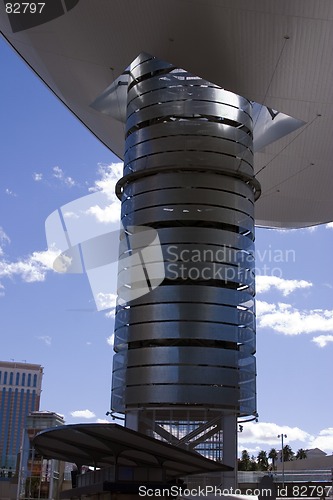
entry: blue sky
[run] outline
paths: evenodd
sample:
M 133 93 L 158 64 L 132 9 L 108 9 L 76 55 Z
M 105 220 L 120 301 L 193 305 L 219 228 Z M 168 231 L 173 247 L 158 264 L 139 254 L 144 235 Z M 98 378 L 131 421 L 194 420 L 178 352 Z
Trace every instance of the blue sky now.
M 0 40 L 1 77 L 0 82 L 1 110 L 0 186 L 0 260 L 1 360 L 25 361 L 43 364 L 45 370 L 41 408 L 63 414 L 68 423 L 105 420 L 105 412 L 109 409 L 112 355 L 113 317 L 97 311 L 86 275 L 55 274 L 50 268 L 51 261 L 46 242 L 44 224 L 50 213 L 69 202 L 97 190 L 109 189 L 114 177 L 111 165 L 119 163 L 118 159 L 82 126 L 25 65 L 4 41 Z M 279 448 L 278 433 L 288 434 L 286 441 L 293 449 L 318 447 L 330 454 L 333 450 L 333 400 L 331 396 L 333 337 L 333 280 L 331 260 L 333 225 L 324 225 L 316 228 L 290 231 L 257 230 L 256 244 L 257 262 L 257 354 L 258 376 L 257 382 L 259 422 L 245 425 L 243 433 L 239 435 L 240 449 L 247 449 L 255 455 L 259 449 Z

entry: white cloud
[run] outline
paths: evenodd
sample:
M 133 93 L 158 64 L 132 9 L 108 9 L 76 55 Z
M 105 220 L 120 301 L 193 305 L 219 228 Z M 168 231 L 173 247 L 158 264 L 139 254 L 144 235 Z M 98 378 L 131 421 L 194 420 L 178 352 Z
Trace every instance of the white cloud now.
M 261 301 L 257 301 L 258 326 L 263 328 L 267 327 L 284 334 L 289 335 L 296 335 L 305 333 L 326 332 L 333 332 L 333 310 L 314 309 L 312 310 L 301 310 L 293 307 L 292 305 L 283 303 L 273 304 Z
M 79 418 L 90 419 L 95 417 L 96 416 L 95 413 L 94 413 L 88 409 L 84 410 L 76 410 L 71 412 L 71 416 L 75 418 Z
M 3 246 L 4 246 L 9 243 L 10 243 L 10 239 L 5 232 L 1 226 L 0 227 L 0 255 L 1 257 L 4 253 Z
M 53 269 L 52 265 L 59 252 L 52 250 L 45 250 L 47 251 L 35 252 L 21 260 L 13 262 L 3 259 L 0 263 L 0 278 L 12 278 L 19 275 L 24 282 L 40 282 L 45 280 L 47 272 Z
M 333 222 L 329 222 L 331 223 L 327 223 L 325 227 L 329 229 L 333 229 Z
M 76 183 L 72 177 L 69 176 L 65 178 L 65 184 L 69 186 L 70 187 L 74 186 L 75 184 L 76 186 Z
M 66 177 L 64 182 L 65 182 L 66 185 L 70 187 L 76 186 L 76 183 L 74 179 L 72 178 L 74 177 Z
M 72 187 L 76 185 L 76 183 L 73 178 L 69 176 L 65 176 L 64 172 L 59 166 L 55 166 L 52 170 L 53 170 L 53 177 L 57 179 L 62 182 L 69 187 Z
M 52 170 L 53 170 L 53 177 L 58 178 L 56 179 L 62 180 L 64 176 L 63 170 L 58 166 L 54 166 Z
M 96 305 L 99 311 L 100 310 L 111 309 L 105 313 L 105 317 L 109 319 L 110 317 L 111 319 L 115 318 L 116 309 L 117 295 L 118 294 L 108 293 L 99 293 L 95 298 Z M 113 335 L 109 336 L 107 339 L 108 344 L 113 346 Z
M 4 255 L 4 251 L 3 247 L 7 244 L 10 243 L 10 239 L 9 238 L 1 226 L 0 227 L 0 257 L 1 259 Z M 0 284 L 0 297 L 3 297 L 4 295 L 4 286 L 1 282 Z M 0 270 L 2 261 L 0 259 Z M 0 276 L 1 278 L 1 273 Z
M 321 430 L 317 436 L 312 435 L 306 431 L 298 427 L 283 426 L 272 422 L 261 422 L 257 423 L 252 422 L 243 424 L 243 431 L 238 434 L 239 448 L 239 452 L 245 448 L 251 454 L 257 455 L 258 451 L 264 449 L 269 450 L 272 446 L 279 450 L 281 447 L 281 439 L 277 436 L 286 433 L 285 444 L 290 444 L 293 449 L 300 447 L 308 449 L 318 448 L 329 453 L 333 451 L 333 427 L 328 428 Z
M 0 241 L 5 241 L 10 242 L 10 239 L 1 226 L 0 227 Z
M 327 346 L 330 342 L 333 342 L 333 335 L 320 335 L 318 336 L 313 338 L 312 341 L 322 348 Z
M 326 452 L 327 452 L 331 453 L 333 449 L 333 427 L 329 427 L 331 428 L 327 428 L 320 431 L 318 436 L 312 437 L 312 438 L 309 443 L 309 448 L 318 448 Z
M 243 425 L 243 432 L 238 433 L 239 443 L 244 445 L 246 443 L 253 444 L 257 444 L 278 445 L 282 440 L 276 436 L 283 434 L 287 434 L 288 438 L 288 442 L 297 441 L 308 442 L 312 437 L 310 434 L 297 427 L 281 426 L 274 423 L 264 422 L 255 423 L 251 422 Z
M 98 170 L 98 174 L 100 178 L 95 181 L 94 185 L 88 190 L 92 192 L 101 191 L 105 193 L 111 201 L 115 201 L 118 199 L 115 194 L 115 185 L 122 176 L 123 164 L 119 162 L 120 163 L 114 163 L 107 165 L 100 164 Z
M 109 344 L 112 348 L 114 344 L 114 334 L 110 335 L 109 338 L 108 336 L 106 340 L 108 344 L 108 346 Z
M 99 179 L 95 181 L 94 186 L 89 188 L 89 192 L 103 192 L 111 203 L 103 207 L 97 205 L 89 208 L 88 213 L 95 216 L 98 222 L 107 223 L 117 222 L 120 218 L 120 202 L 115 193 L 115 185 L 122 175 L 123 163 L 113 163 L 109 165 L 99 165 L 98 173 Z
M 12 278 L 17 275 L 21 277 L 23 281 L 28 282 L 43 281 L 45 280 L 46 272 L 44 266 L 36 262 L 30 258 L 24 261 L 10 262 L 4 261 L 0 263 L 0 277 Z
M 37 339 L 43 341 L 46 345 L 50 346 L 52 342 L 52 338 L 50 336 L 46 335 L 47 336 L 41 336 L 37 337 Z
M 95 297 L 95 299 L 96 305 L 99 310 L 104 309 L 109 309 L 114 308 L 116 307 L 117 295 L 113 293 L 105 293 L 99 292 Z
M 104 208 L 99 207 L 101 206 L 95 205 L 88 209 L 86 213 L 95 216 L 98 222 L 104 223 L 117 222 L 120 218 L 120 202 L 118 201 L 112 203 Z
M 54 261 L 59 255 L 60 251 L 51 248 L 45 251 L 39 251 L 33 252 L 29 258 L 37 263 L 39 263 L 47 269 L 45 270 L 52 270 Z
M 96 421 L 96 423 L 107 424 L 111 423 L 106 419 L 102 419 L 98 418 Z
M 34 181 L 37 182 L 38 182 L 42 181 L 43 177 L 43 174 L 41 173 L 34 172 L 32 176 Z
M 5 193 L 9 196 L 17 197 L 17 194 L 8 188 L 6 188 L 5 191 Z
M 269 303 L 264 301 L 256 300 L 256 311 L 257 319 L 261 316 L 265 314 L 273 312 L 272 311 L 272 307 L 275 307 L 274 304 Z
M 79 184 L 70 176 L 65 175 L 65 173 L 62 168 L 58 167 L 60 166 L 56 166 L 52 168 L 52 177 L 56 179 L 61 183 L 66 185 L 66 186 L 70 188 Z M 33 180 L 36 182 L 40 182 L 45 179 L 43 173 L 34 172 L 32 175 Z M 49 184 L 49 181 L 45 183 Z
M 304 280 L 296 280 L 284 279 L 279 277 L 273 276 L 267 276 L 257 276 L 256 281 L 256 289 L 257 293 L 264 293 L 269 291 L 273 287 L 282 292 L 283 296 L 286 296 L 298 289 L 302 289 L 312 287 L 312 283 Z

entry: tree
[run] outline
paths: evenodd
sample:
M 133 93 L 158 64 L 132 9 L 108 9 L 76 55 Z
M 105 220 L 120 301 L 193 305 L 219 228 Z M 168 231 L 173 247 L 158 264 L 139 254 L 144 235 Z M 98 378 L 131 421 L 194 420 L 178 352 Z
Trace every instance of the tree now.
M 305 459 L 307 458 L 307 454 L 305 450 L 301 448 L 297 451 L 295 459 L 296 458 L 298 460 Z
M 294 457 L 294 453 L 289 445 L 285 445 L 283 449 L 283 458 L 285 462 L 290 461 L 292 461 Z
M 268 461 L 267 452 L 265 451 L 260 451 L 257 456 L 258 469 L 264 471 L 268 469 Z
M 238 462 L 238 470 L 243 471 L 247 471 L 252 469 L 250 467 L 251 463 L 251 462 L 249 454 L 247 451 L 248 450 L 243 450 L 241 455 L 241 459 Z
M 278 453 L 276 449 L 274 448 L 272 448 L 269 453 L 268 456 L 268 458 L 272 460 L 272 467 L 274 471 L 275 469 L 275 463 L 278 457 Z
M 255 471 L 258 470 L 258 465 L 254 456 L 253 454 L 251 457 L 250 465 L 250 469 L 251 471 Z

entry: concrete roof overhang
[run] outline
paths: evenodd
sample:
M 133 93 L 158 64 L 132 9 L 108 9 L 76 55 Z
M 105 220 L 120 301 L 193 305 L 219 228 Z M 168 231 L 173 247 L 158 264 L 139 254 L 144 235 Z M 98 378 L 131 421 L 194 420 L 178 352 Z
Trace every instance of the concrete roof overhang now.
M 169 478 L 198 473 L 218 471 L 229 471 L 233 468 L 208 459 L 197 453 L 186 450 L 152 438 L 116 424 L 75 424 L 62 426 L 40 432 L 34 439 L 33 443 L 38 452 L 46 458 L 51 458 L 83 465 L 90 465 L 100 467 L 111 465 L 137 466 L 152 467 L 157 466 L 162 467 Z
M 332 191 L 333 175 L 332 165 L 333 151 L 332 131 L 333 115 L 333 4 L 331 0 L 196 0 L 101 0 L 53 0 L 46 5 L 43 15 L 6 14 L 3 2 L 0 7 L 0 28 L 6 39 L 72 112 L 111 150 L 121 158 L 123 154 L 124 126 L 122 121 L 93 109 L 91 105 L 137 56 L 143 51 L 187 70 L 226 89 L 305 122 L 303 127 L 255 153 L 255 166 L 256 176 L 262 187 L 262 195 L 256 204 L 256 224 L 272 227 L 300 227 L 333 221 Z

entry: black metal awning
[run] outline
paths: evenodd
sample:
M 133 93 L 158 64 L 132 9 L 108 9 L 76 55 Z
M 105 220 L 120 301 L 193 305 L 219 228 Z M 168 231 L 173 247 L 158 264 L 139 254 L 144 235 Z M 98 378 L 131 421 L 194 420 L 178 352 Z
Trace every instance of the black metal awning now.
M 80 465 L 90 465 L 98 467 L 117 465 L 148 467 L 158 466 L 163 468 L 167 477 L 171 478 L 190 474 L 220 471 L 232 471 L 231 467 L 225 465 L 206 458 L 195 452 L 191 452 L 186 450 L 155 439 L 116 424 L 99 424 L 81 424 L 67 425 L 43 431 L 36 436 L 33 443 L 38 452 L 45 457 L 71 462 Z

